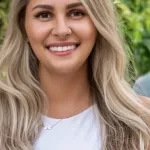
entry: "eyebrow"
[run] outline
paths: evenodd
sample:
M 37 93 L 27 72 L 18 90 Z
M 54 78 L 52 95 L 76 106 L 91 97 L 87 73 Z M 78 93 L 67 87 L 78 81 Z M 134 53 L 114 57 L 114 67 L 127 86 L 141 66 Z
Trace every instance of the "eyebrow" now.
M 47 9 L 54 10 L 54 7 L 50 5 L 41 4 L 36 6 L 31 10 L 33 10 L 37 8 L 42 8 Z M 76 2 L 78 3 L 72 3 L 67 5 L 66 8 L 66 9 L 70 9 L 74 7 L 82 6 L 84 5 L 80 2 Z

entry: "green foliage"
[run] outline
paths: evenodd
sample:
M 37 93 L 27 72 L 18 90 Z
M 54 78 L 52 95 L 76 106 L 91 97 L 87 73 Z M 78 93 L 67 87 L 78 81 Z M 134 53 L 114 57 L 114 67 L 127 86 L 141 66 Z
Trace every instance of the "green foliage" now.
M 150 0 L 143 0 L 145 1 L 137 0 L 122 0 L 121 2 L 117 4 L 118 11 L 120 15 L 122 21 L 121 24 L 123 31 L 127 40 L 127 42 L 134 56 L 135 60 L 135 64 L 139 75 L 145 74 L 146 72 L 150 71 Z
M 0 1 L 0 42 L 2 42 L 2 38 L 4 35 L 7 25 L 7 15 L 8 17 L 7 13 L 9 5 L 9 0 L 4 0 L 6 1 Z
M 135 65 L 138 72 L 138 75 L 144 74 L 149 71 L 150 71 L 150 25 L 150 0 L 120 0 L 121 1 L 119 3 L 115 4 L 117 7 L 121 20 L 120 24 L 124 34 L 126 38 L 127 44 L 129 45 L 130 51 L 130 55 L 133 54 L 135 59 Z M 7 23 L 8 12 L 8 8 L 10 1 L 11 0 L 2 0 L 4 1 L 0 1 L 0 43 L 2 42 L 2 38 L 6 29 Z M 133 65 L 133 61 L 131 59 L 131 65 Z M 120 1 L 118 0 L 116 0 L 116 1 Z

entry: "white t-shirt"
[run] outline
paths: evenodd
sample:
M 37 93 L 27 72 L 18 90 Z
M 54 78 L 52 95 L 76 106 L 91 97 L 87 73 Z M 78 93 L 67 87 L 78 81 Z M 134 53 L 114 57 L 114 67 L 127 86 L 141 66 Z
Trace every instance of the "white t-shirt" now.
M 43 128 L 38 139 L 37 140 L 34 144 L 34 150 L 99 150 L 101 149 L 101 145 L 100 140 L 101 142 L 100 130 L 100 126 L 99 121 L 97 121 L 96 117 L 94 114 L 93 107 L 91 106 L 86 110 L 75 116 L 68 118 L 64 119 L 59 123 L 51 130 L 46 130 Z M 48 126 L 52 126 L 55 124 L 60 120 L 58 119 L 51 118 L 44 116 L 43 117 L 44 124 L 47 128 Z

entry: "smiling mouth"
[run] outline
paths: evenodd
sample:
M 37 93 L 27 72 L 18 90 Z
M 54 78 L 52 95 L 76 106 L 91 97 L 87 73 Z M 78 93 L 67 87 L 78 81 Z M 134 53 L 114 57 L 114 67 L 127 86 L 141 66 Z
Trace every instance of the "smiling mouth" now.
M 52 52 L 65 52 L 74 50 L 81 44 L 72 44 L 72 45 L 58 46 L 51 46 L 47 47 L 48 50 Z

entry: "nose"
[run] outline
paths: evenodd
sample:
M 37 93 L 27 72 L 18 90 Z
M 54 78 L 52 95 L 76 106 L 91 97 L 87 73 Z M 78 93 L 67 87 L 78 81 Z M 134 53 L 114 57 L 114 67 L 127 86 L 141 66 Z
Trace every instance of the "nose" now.
M 60 38 L 65 38 L 72 33 L 72 31 L 68 24 L 68 23 L 65 18 L 61 17 L 59 18 L 57 18 L 55 22 L 54 26 L 52 30 L 52 34 L 55 36 L 59 37 Z

